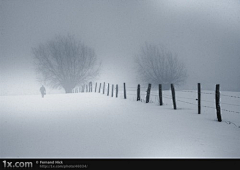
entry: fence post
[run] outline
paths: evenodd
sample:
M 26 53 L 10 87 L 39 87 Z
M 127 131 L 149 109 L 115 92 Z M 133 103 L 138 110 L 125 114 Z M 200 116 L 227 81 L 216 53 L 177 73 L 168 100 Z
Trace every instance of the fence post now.
M 124 82 L 123 86 L 124 84 L 124 99 L 128 98 L 126 96 L 126 84 Z
M 103 88 L 103 95 L 105 92 L 105 83 L 104 81 Z
M 112 85 L 112 93 L 111 97 L 113 97 L 114 87 L 113 83 Z
M 201 85 L 202 84 L 198 83 L 198 114 L 201 114 Z
M 92 81 L 91 83 L 91 93 L 92 91 Z
M 140 101 L 140 84 L 138 84 L 137 89 L 137 101 Z
M 107 96 L 109 96 L 109 82 L 108 85 Z
M 95 84 L 95 94 L 97 90 L 97 81 Z
M 160 105 L 163 105 L 162 94 L 162 84 L 159 84 L 159 99 Z
M 89 82 L 89 91 L 90 93 L 92 89 L 91 88 L 91 82 Z
M 220 86 L 218 83 L 216 86 L 216 91 L 215 96 L 216 104 L 217 118 L 220 123 L 222 120 L 221 115 L 220 100 L 220 90 L 219 92 L 220 88 Z
M 176 110 L 177 109 L 176 104 L 175 92 L 174 85 L 172 83 L 171 85 L 172 97 L 174 110 Z
M 118 84 L 116 84 L 116 99 L 118 96 Z
M 100 82 L 99 89 L 99 94 L 101 89 L 101 84 Z
M 148 84 L 148 86 L 146 98 L 146 103 L 149 103 L 150 95 L 151 88 L 151 84 Z

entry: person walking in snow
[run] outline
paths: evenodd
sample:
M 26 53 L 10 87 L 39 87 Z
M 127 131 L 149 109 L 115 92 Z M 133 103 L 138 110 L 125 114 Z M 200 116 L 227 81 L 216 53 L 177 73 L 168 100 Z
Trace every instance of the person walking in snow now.
M 40 91 L 41 93 L 43 99 L 45 94 L 46 96 L 46 90 L 44 86 L 42 85 L 41 89 L 40 87 Z

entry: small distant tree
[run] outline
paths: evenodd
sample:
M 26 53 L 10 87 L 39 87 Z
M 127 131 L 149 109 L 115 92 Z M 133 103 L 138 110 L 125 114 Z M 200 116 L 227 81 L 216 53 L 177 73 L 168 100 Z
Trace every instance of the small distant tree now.
M 151 45 L 150 45 L 146 43 L 141 49 L 139 53 L 136 57 L 136 63 L 137 73 L 139 77 L 142 81 L 147 83 L 151 83 L 154 85 L 162 84 L 162 88 L 165 90 L 169 90 L 171 82 L 172 84 L 178 85 L 183 84 L 187 77 L 187 71 L 185 66 L 184 63 L 179 60 L 178 61 L 177 55 L 175 55 L 162 46 L 158 48 L 157 46 Z
M 64 88 L 66 93 L 71 93 L 73 88 L 78 85 L 85 83 L 90 80 L 97 76 L 99 73 L 100 64 L 97 63 L 97 58 L 93 49 L 87 46 L 83 43 L 75 40 L 73 36 L 67 35 L 69 36 L 56 36 L 53 40 L 49 41 L 44 44 L 40 44 L 37 48 L 33 48 L 34 59 L 36 67 L 38 79 L 39 81 L 44 82 L 48 85 L 54 88 Z

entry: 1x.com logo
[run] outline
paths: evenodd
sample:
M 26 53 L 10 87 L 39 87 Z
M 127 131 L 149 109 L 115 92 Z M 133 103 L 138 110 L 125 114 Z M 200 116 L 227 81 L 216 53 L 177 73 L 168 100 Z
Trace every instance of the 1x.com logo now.
M 1 161 L 3 162 L 3 167 L 6 168 L 32 168 L 33 167 L 33 163 L 31 162 L 12 162 L 4 160 L 5 161 Z

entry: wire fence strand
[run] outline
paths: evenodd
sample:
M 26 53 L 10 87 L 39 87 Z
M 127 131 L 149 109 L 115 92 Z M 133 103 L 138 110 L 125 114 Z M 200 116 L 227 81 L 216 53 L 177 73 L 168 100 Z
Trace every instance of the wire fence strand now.
M 240 100 L 240 96 L 236 96 L 223 94 L 221 92 L 221 96 L 223 96 L 235 98 L 239 98 Z
M 221 92 L 220 97 L 221 95 L 221 100 L 225 101 L 224 102 L 220 102 L 221 107 L 221 111 L 227 114 L 228 113 L 233 113 L 240 114 L 240 111 L 232 109 L 227 107 L 228 106 L 240 107 L 240 104 L 236 104 L 235 103 L 236 102 L 238 103 L 238 99 L 240 99 L 240 96 L 223 93 Z M 188 105 L 198 106 L 197 102 L 198 100 L 197 95 L 196 97 L 190 94 L 198 94 L 198 90 L 177 90 L 176 93 L 176 101 L 181 103 L 190 104 Z M 215 103 L 215 97 L 216 93 L 211 91 L 201 91 L 202 97 L 201 101 L 202 103 L 206 102 L 207 103 Z M 130 86 L 126 86 L 126 91 L 127 99 L 132 100 L 137 100 L 137 85 L 136 87 Z M 155 88 L 151 90 L 149 103 L 159 103 L 159 92 L 157 88 Z M 106 92 L 103 94 L 107 96 L 108 89 L 108 83 L 105 83 L 105 87 L 103 89 L 103 84 L 102 82 L 101 87 L 102 88 L 92 86 L 92 93 L 93 92 L 100 93 L 102 94 L 104 90 Z M 142 102 L 146 102 L 146 97 L 147 93 L 146 91 L 148 87 L 143 86 L 141 87 L 140 85 L 140 101 Z M 163 102 L 165 100 L 172 100 L 171 90 L 167 90 L 166 92 L 165 89 L 162 93 Z M 118 97 L 120 98 L 124 98 L 124 87 L 120 85 L 118 85 Z M 90 91 L 86 89 L 82 89 L 82 87 L 78 87 L 74 89 L 73 88 L 73 93 L 90 92 Z M 209 109 L 212 109 L 216 110 L 216 106 L 215 105 L 211 106 L 203 104 L 201 104 L 201 107 Z M 213 95 L 213 100 L 211 101 L 203 99 L 205 95 Z M 225 121 L 225 123 L 234 125 L 235 126 L 239 128 L 240 128 L 237 124 L 230 121 Z M 111 96 L 112 90 L 110 83 L 109 85 L 109 94 L 108 96 Z M 116 97 L 116 87 L 114 83 L 114 91 L 113 96 Z M 188 93 L 187 96 L 186 96 L 182 93 Z M 233 98 L 233 100 L 228 100 L 229 98 Z M 235 102 L 233 103 L 228 103 L 232 101 Z

